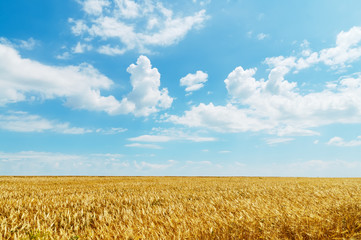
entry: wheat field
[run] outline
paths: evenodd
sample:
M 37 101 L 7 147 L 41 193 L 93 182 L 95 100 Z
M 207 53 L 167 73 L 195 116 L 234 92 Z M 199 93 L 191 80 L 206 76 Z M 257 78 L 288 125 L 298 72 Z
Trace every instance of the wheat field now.
M 361 239 L 361 179 L 278 178 L 217 177 L 0 177 L 0 239 Z

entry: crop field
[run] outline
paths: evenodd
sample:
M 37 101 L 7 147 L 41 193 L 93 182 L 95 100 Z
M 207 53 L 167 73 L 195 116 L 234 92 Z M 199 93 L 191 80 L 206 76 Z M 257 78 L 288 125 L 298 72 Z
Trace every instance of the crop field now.
M 214 177 L 0 177 L 0 239 L 361 239 L 361 179 L 282 178 Z

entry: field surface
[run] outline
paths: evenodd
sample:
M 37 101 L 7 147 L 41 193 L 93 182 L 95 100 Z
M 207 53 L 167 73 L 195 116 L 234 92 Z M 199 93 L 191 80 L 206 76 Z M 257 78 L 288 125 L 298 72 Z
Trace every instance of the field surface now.
M 257 178 L 235 177 L 230 178 L 198 177 L 0 177 L 0 239 L 361 239 L 361 179 L 324 179 L 302 178 Z

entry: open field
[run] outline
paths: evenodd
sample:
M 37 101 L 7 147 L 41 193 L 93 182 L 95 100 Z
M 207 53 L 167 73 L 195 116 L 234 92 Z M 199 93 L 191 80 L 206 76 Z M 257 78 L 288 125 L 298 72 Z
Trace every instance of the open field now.
M 232 178 L 198 177 L 0 177 L 0 239 L 7 239 L 261 239 L 361 239 L 361 179 L 323 179 L 301 178 L 246 178 L 236 177 Z

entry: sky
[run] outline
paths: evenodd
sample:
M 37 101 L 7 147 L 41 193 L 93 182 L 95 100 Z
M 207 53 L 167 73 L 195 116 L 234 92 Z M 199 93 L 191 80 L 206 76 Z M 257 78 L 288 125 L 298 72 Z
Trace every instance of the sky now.
M 280 176 L 307 177 L 361 177 L 361 2 L 357 0 L 338 1 L 334 0 L 305 1 L 195 0 L 173 1 L 133 0 L 13 0 L 0 2 L 0 175 L 103 175 L 126 176 Z

